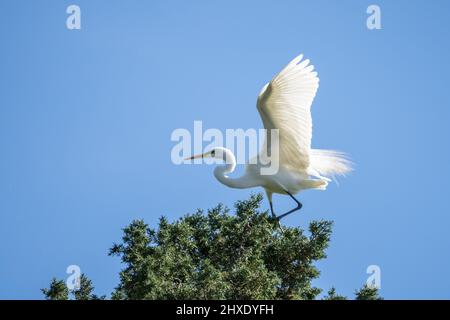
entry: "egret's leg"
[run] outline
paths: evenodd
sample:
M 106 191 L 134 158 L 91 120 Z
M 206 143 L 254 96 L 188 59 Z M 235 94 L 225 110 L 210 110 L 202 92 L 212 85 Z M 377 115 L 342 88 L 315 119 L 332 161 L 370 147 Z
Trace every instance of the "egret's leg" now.
M 273 208 L 273 204 L 271 200 L 269 203 L 270 204 L 270 208 L 272 216 L 273 219 L 277 221 L 278 225 L 279 228 L 281 233 L 284 234 L 284 230 L 281 225 L 280 221 L 274 212 Z
M 273 208 L 272 195 L 273 195 L 271 191 L 266 190 L 266 194 L 269 201 L 270 209 L 272 217 L 277 223 L 281 233 L 282 233 L 283 235 L 284 231 L 275 213 Z
M 271 213 L 273 218 L 277 218 L 275 212 L 274 214 L 273 205 L 272 201 L 271 201 L 269 202 L 270 206 Z
M 270 207 L 272 218 L 276 219 L 276 214 L 274 212 L 272 198 L 273 193 L 269 191 L 266 188 L 265 192 L 266 190 L 266 195 L 270 205 Z
M 297 203 L 297 207 L 283 214 L 278 216 L 277 219 L 280 220 L 290 214 L 296 211 L 301 209 L 302 207 L 302 205 L 292 194 L 285 190 L 286 193 Z

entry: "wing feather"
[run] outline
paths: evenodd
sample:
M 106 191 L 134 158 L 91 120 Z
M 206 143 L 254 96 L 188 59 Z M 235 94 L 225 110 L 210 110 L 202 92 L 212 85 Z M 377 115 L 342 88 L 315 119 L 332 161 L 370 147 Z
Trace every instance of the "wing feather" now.
M 309 167 L 310 161 L 310 156 L 312 132 L 312 121 L 310 109 L 319 85 L 319 79 L 316 72 L 308 59 L 302 60 L 304 55 L 300 55 L 295 58 L 262 89 L 257 102 L 257 107 L 263 122 L 265 129 L 279 129 L 279 160 L 280 166 L 284 166 L 294 170 L 304 171 Z M 270 155 L 273 147 L 268 145 Z M 266 145 L 270 139 L 266 136 Z

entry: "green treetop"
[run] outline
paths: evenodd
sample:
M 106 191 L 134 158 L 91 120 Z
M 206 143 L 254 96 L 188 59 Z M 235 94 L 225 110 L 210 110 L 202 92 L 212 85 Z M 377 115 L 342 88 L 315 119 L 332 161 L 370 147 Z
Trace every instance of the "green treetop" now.
M 322 290 L 311 284 L 320 274 L 314 263 L 326 257 L 325 251 L 330 241 L 332 221 L 314 221 L 310 223 L 308 233 L 298 227 L 281 226 L 268 215 L 267 211 L 259 211 L 262 195 L 256 195 L 245 201 L 238 201 L 235 205 L 235 215 L 230 214 L 229 210 L 221 205 L 209 210 L 205 213 L 199 209 L 195 214 L 189 214 L 172 223 L 161 217 L 158 229 L 153 229 L 141 220 L 134 221 L 123 230 L 122 241 L 111 248 L 109 254 L 120 257 L 124 267 L 120 272 L 120 282 L 111 296 L 112 299 L 316 299 Z M 83 290 L 74 293 L 76 299 L 94 299 L 92 283 L 86 277 L 81 280 Z M 69 294 L 62 294 L 61 284 L 54 279 L 49 289 L 42 290 L 47 297 L 67 298 Z M 369 287 L 364 287 L 356 293 L 357 299 L 378 299 L 378 291 Z M 324 299 L 347 299 L 332 288 Z

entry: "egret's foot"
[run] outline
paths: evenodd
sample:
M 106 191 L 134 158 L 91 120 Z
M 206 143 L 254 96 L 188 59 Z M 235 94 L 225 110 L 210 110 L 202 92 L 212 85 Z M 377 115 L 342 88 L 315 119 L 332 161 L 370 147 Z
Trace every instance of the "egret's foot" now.
M 297 204 L 297 207 L 283 214 L 278 216 L 277 219 L 280 220 L 290 214 L 296 211 L 301 209 L 303 205 L 290 193 L 287 191 L 285 191 L 287 195 L 288 194 Z
M 299 205 L 295 208 L 283 214 L 278 216 L 277 219 L 277 220 L 281 221 L 280 220 L 283 218 L 296 211 L 301 209 L 302 208 L 302 204 L 300 203 L 297 204 Z
M 270 218 L 269 216 L 269 221 L 276 223 L 282 234 L 284 233 L 284 230 L 281 225 L 280 220 L 274 213 Z
M 283 234 L 284 236 L 284 229 L 281 224 L 279 219 L 277 219 L 277 221 L 278 227 L 282 235 Z

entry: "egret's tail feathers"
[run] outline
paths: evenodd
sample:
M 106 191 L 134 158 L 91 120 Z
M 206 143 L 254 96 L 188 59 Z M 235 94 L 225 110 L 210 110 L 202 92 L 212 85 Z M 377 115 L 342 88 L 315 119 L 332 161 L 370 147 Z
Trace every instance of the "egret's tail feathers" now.
M 306 180 L 302 181 L 302 187 L 305 189 L 311 189 L 322 190 L 326 190 L 328 183 L 328 181 L 322 178 L 323 179 L 318 179 Z
M 330 150 L 315 149 L 311 149 L 310 166 L 313 170 L 317 171 L 321 176 L 333 178 L 337 176 L 343 176 L 347 173 L 353 170 L 352 166 L 353 164 L 349 159 L 346 154 L 338 151 Z

